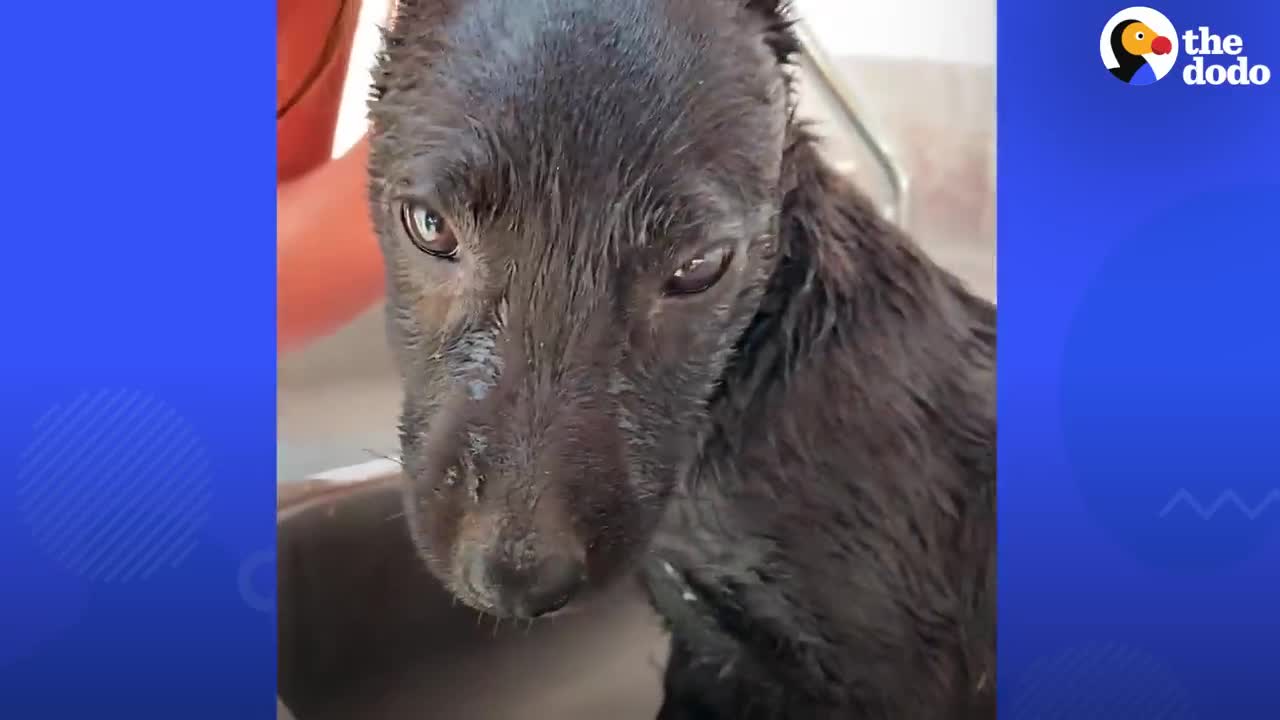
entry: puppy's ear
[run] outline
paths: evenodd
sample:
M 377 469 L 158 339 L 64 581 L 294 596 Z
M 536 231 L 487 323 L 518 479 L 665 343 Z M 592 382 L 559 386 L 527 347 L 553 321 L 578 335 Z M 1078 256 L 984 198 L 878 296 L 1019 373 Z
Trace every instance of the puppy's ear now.
M 773 50 L 780 64 L 788 64 L 794 54 L 800 50 L 800 44 L 792 28 L 794 22 L 792 4 L 790 0 L 739 0 L 744 3 L 746 10 L 760 21 L 766 42 Z

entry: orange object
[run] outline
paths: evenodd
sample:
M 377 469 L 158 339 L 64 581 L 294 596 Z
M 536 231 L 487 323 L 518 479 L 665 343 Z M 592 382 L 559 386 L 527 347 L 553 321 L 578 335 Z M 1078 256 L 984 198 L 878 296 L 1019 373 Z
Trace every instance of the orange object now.
M 383 272 L 379 251 L 369 218 L 366 195 L 367 142 L 363 139 L 350 151 L 336 159 L 330 158 L 361 0 L 278 0 L 277 61 L 277 350 L 286 351 L 342 326 L 376 301 L 383 292 Z

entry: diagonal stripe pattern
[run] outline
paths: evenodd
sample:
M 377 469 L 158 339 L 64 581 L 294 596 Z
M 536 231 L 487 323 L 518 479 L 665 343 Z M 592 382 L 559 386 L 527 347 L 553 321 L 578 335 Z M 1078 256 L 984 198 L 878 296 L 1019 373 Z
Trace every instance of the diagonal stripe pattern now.
M 1021 677 L 1015 678 L 1010 701 L 1001 705 L 1002 716 L 1048 720 L 1190 720 L 1197 716 L 1186 689 L 1159 660 L 1139 650 L 1114 642 L 1099 642 L 1080 645 L 1033 663 Z
M 124 389 L 101 389 L 81 394 L 72 401 L 49 409 L 35 424 L 32 441 L 21 457 L 16 480 L 19 506 L 39 546 L 56 561 L 82 577 L 102 582 L 120 583 L 149 578 L 161 568 L 178 566 L 195 548 L 212 498 L 210 467 L 205 448 L 186 421 L 164 403 L 139 391 Z

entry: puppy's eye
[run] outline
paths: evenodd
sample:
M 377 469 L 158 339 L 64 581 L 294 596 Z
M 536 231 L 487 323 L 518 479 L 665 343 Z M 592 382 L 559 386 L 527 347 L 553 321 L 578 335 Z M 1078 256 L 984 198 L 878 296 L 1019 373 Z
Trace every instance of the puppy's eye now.
M 453 259 L 458 255 L 459 245 L 452 231 L 440 215 L 424 207 L 410 203 L 406 203 L 401 206 L 401 219 L 405 230 L 413 244 L 424 253 L 444 259 Z
M 668 295 L 685 295 L 701 293 L 711 288 L 723 277 L 733 257 L 733 250 L 727 246 L 721 246 L 689 259 L 670 276 L 663 290 Z

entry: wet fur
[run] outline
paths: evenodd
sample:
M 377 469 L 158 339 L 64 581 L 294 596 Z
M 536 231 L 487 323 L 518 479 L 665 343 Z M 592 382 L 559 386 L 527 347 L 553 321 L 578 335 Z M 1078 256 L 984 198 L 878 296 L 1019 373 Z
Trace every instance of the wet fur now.
M 995 670 L 995 310 L 922 255 L 904 236 L 880 221 L 864 198 L 822 163 L 803 135 L 788 153 L 798 175 L 784 207 L 783 262 L 711 410 L 714 430 L 652 553 L 680 570 L 675 578 L 660 561 L 647 566 L 648 581 L 673 630 L 673 669 L 666 679 L 669 718 L 993 718 Z
M 465 600 L 452 559 L 456 546 L 493 517 L 512 545 L 569 532 L 587 544 L 591 580 L 597 587 L 639 569 L 673 636 L 661 718 L 994 718 L 995 627 L 995 309 L 933 263 L 820 157 L 814 137 L 792 117 L 793 97 L 784 67 L 796 47 L 776 0 L 403 0 L 376 78 L 370 207 L 388 261 L 389 330 L 406 382 L 402 432 L 407 519 L 429 568 Z M 722 286 L 688 302 L 658 301 L 655 284 L 684 250 L 711 237 L 738 237 L 738 259 Z M 469 244 L 466 265 L 448 268 L 414 253 L 397 231 L 395 200 L 425 197 L 444 209 Z

